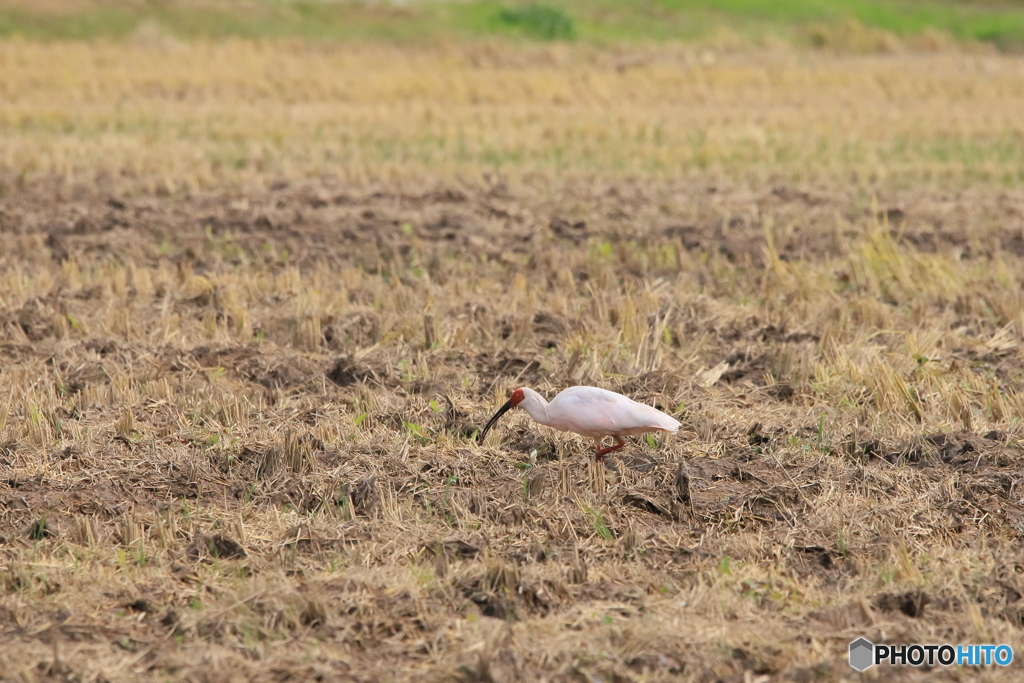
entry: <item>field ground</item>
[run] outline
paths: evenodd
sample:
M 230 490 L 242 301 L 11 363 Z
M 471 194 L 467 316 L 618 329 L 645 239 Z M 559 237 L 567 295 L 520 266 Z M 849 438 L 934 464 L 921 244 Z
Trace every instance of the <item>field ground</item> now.
M 180 43 L 158 36 L 125 44 L 4 42 L 0 56 L 0 679 L 16 681 L 240 680 L 689 681 L 1017 681 L 1021 663 L 1007 668 L 874 669 L 856 676 L 844 660 L 849 641 L 1008 644 L 1024 654 L 1024 586 L 1021 413 L 1024 408 L 1024 193 L 1020 188 L 1020 62 L 960 48 L 865 57 L 748 49 L 711 52 L 673 45 L 604 51 L 586 46 L 361 47 L 357 50 L 272 43 Z M 606 473 L 589 464 L 589 444 L 510 414 L 482 445 L 471 436 L 515 386 L 530 385 L 548 396 L 573 383 L 604 385 L 667 410 L 684 424 L 678 437 L 633 440 Z
M 376 43 L 345 45 L 237 41 L 182 43 L 156 31 L 123 43 L 40 43 L 17 40 L 0 43 L 0 166 L 14 170 L 4 181 L 6 187 L 51 174 L 67 184 L 171 194 L 332 174 L 349 183 L 478 181 L 485 173 L 516 181 L 533 177 L 684 178 L 711 185 L 723 179 L 763 188 L 781 182 L 845 184 L 868 204 L 872 192 L 885 187 L 1017 187 L 1024 176 L 1024 125 L 1016 112 L 1024 110 L 1024 65 L 1018 57 L 960 47 L 889 55 L 836 55 L 787 49 L 624 46 L 611 49 L 569 45 L 447 44 L 408 48 Z

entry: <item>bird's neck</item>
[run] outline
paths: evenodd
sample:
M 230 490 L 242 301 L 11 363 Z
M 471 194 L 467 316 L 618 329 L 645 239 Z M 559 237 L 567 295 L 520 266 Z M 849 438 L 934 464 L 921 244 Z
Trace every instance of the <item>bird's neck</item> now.
M 525 389 L 526 396 L 520 405 L 530 416 L 535 421 L 541 424 L 549 425 L 548 402 L 540 395 L 534 391 Z

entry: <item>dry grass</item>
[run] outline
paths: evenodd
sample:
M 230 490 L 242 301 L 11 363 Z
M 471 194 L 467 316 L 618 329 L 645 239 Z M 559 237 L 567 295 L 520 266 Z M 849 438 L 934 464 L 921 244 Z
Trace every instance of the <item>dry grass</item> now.
M 999 157 L 983 154 L 984 175 L 924 152 L 949 129 L 958 142 L 1014 135 L 1013 125 L 956 99 L 973 68 L 992 68 L 992 80 L 970 82 L 987 103 L 1013 100 L 1008 59 L 944 54 L 802 63 L 798 55 L 738 56 L 681 69 L 671 49 L 617 71 L 610 55 L 578 52 L 432 52 L 414 79 L 412 55 L 375 47 L 357 55 L 277 46 L 184 47 L 173 59 L 139 50 L 134 70 L 119 66 L 129 47 L 4 44 L 2 79 L 7 172 L 0 216 L 0 676 L 13 680 L 693 680 L 854 680 L 844 658 L 849 641 L 1007 643 L 1022 651 L 1021 464 L 1023 195 L 1003 183 Z M 685 425 L 677 438 L 634 441 L 601 478 L 588 462 L 586 442 L 510 416 L 482 446 L 469 437 L 516 385 L 530 385 L 548 395 L 576 382 L 604 386 L 661 406 Z M 687 123 L 705 126 L 710 182 L 695 179 L 693 161 L 657 166 L 663 147 L 672 160 Z M 429 131 L 472 149 L 525 150 L 501 181 L 475 156 L 439 146 L 429 158 Z M 864 679 L 1015 680 L 1011 670 L 875 671 Z M 874 170 L 972 185 L 958 192 L 881 182 L 874 202 L 862 182 Z M 807 136 L 850 141 L 869 151 L 864 159 L 802 149 Z M 755 120 L 763 127 L 765 163 L 746 173 L 743 136 Z M 846 93 L 885 87 L 889 77 L 902 106 L 878 107 Z M 601 179 L 552 181 L 551 140 L 564 142 L 567 175 Z M 250 150 L 245 165 L 213 164 L 226 143 Z M 895 131 L 921 142 L 897 165 Z M 75 55 L 98 75 L 69 75 L 59 86 Z M 409 155 L 390 158 L 372 143 L 387 138 Z M 226 67 L 201 61 L 213 50 L 234 51 Z M 33 127 L 46 111 L 61 125 Z
M 1020 181 L 1022 124 L 1015 112 L 1024 109 L 1020 60 L 1009 56 L 947 52 L 857 57 L 800 52 L 674 47 L 609 50 L 564 46 L 508 48 L 499 44 L 411 49 L 225 41 L 218 44 L 191 44 L 145 32 L 126 44 L 5 42 L 0 48 L 0 163 L 29 176 L 41 173 L 91 181 L 97 172 L 134 176 L 172 193 L 272 177 L 307 177 L 329 172 L 360 183 L 370 179 L 453 179 L 497 171 L 514 178 L 535 172 L 621 176 L 725 178 L 755 183 L 830 179 L 856 183 L 1015 183 Z

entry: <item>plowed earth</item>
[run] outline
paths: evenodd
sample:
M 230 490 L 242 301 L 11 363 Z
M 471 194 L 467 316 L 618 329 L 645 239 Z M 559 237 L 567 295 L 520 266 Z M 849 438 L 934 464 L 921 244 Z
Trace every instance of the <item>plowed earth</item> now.
M 1024 196 L 1004 193 L 892 192 L 873 203 L 864 189 L 569 183 L 559 186 L 347 187 L 329 178 L 206 195 L 133 198 L 111 188 L 38 183 L 0 197 L 0 658 L 1 680 L 296 680 L 821 681 L 857 680 L 844 658 L 848 642 L 1007 642 L 1019 649 L 1024 618 L 1024 517 L 1017 401 L 1024 370 L 1017 319 L 972 289 L 918 301 L 892 287 L 876 297 L 849 257 L 865 239 L 890 239 L 907 260 L 929 255 L 965 272 L 1023 265 Z M 620 391 L 676 415 L 684 425 L 676 437 L 632 440 L 606 472 L 589 462 L 590 444 L 509 414 L 483 445 L 471 438 L 511 389 L 526 384 L 548 396 L 577 382 Z M 937 351 L 895 366 L 910 399 L 893 398 L 865 372 L 837 390 L 820 368 L 836 354 L 853 359 L 856 344 L 911 358 L 910 336 Z M 800 307 L 800 285 L 780 294 L 773 273 L 826 273 L 838 287 L 831 314 Z M 880 669 L 875 680 L 1015 680 L 1012 668 Z M 863 338 L 836 327 L 844 310 L 863 322 Z M 965 372 L 959 399 L 940 379 Z

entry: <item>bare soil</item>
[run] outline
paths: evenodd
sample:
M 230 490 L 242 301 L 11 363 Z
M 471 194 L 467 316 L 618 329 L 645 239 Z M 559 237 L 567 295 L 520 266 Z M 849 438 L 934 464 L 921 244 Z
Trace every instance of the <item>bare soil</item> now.
M 943 336 L 939 371 L 997 378 L 1009 407 L 999 420 L 979 397 L 952 421 L 919 392 L 922 418 L 885 423 L 886 398 L 867 392 L 847 406 L 833 404 L 807 368 L 830 354 L 828 318 L 780 318 L 758 305 L 776 256 L 784 263 L 836 269 L 874 223 L 908 254 L 943 254 L 968 269 L 995 260 L 1020 266 L 1024 251 L 1024 194 L 1003 192 L 890 191 L 875 201 L 857 188 L 731 187 L 583 181 L 546 186 L 347 187 L 329 178 L 203 195 L 129 196 L 112 187 L 9 183 L 0 207 L 0 407 L 0 587 L 0 680 L 472 680 L 633 681 L 1014 680 L 1016 669 L 883 669 L 860 679 L 843 659 L 848 642 L 862 635 L 876 642 L 1007 642 L 1020 650 L 1024 618 L 1024 506 L 1018 486 L 1023 459 L 1014 396 L 1023 391 L 1024 362 L 1018 342 L 989 343 L 1007 321 L 975 313 L 970 295 L 918 313 L 916 333 Z M 481 446 L 472 437 L 510 389 L 527 384 L 549 396 L 574 383 L 598 384 L 675 414 L 684 426 L 672 439 L 633 440 L 606 472 L 598 472 L 585 442 L 508 416 Z M 657 353 L 629 338 L 629 301 L 646 291 L 657 303 L 638 328 L 655 330 Z M 627 345 L 636 362 L 606 363 L 595 350 L 605 338 Z M 896 349 L 908 329 L 879 329 L 872 342 Z M 685 297 L 667 290 L 683 277 L 695 283 Z M 878 305 L 901 313 L 909 302 L 879 300 Z

